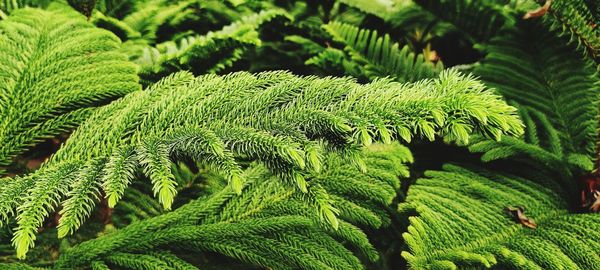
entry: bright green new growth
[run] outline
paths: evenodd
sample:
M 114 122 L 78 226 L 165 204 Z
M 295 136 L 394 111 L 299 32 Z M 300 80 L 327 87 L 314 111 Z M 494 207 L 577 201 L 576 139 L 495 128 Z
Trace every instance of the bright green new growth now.
M 169 208 L 174 197 L 176 184 L 172 177 L 170 160 L 186 157 L 209 166 L 229 180 L 234 190 L 240 193 L 244 179 L 236 157 L 260 161 L 276 176 L 290 187 L 296 187 L 319 212 L 319 216 L 336 226 L 335 210 L 326 193 L 321 192 L 319 187 L 306 181 L 304 174 L 320 167 L 319 153 L 331 151 L 341 153 L 364 169 L 365 165 L 358 157 L 358 144 L 369 145 L 372 141 L 411 140 L 414 136 L 433 140 L 436 136 L 463 144 L 468 142 L 469 134 L 478 132 L 497 139 L 503 134 L 522 134 L 521 123 L 514 114 L 515 110 L 473 78 L 448 69 L 437 78 L 407 85 L 380 79 L 364 86 L 348 78 L 332 78 L 302 77 L 279 71 L 254 74 L 239 72 L 225 76 L 207 75 L 195 78 L 187 72 L 173 74 L 144 91 L 135 92 L 99 110 L 81 126 L 43 168 L 22 179 L 15 179 L 0 190 L 0 209 L 9 217 L 17 204 L 17 227 L 13 240 L 19 257 L 23 257 L 35 239 L 35 233 L 45 217 L 62 201 L 63 209 L 59 229 L 60 237 L 78 228 L 93 208 L 92 201 L 84 198 L 98 195 L 98 186 L 103 186 L 111 204 L 119 200 L 133 175 L 131 170 L 140 170 L 152 182 L 154 192 L 165 208 Z M 24 197 L 16 201 L 15 194 Z
M 97 29 L 82 18 L 72 18 L 56 13 L 33 9 L 24 9 L 14 12 L 9 19 L 0 21 L 0 69 L 0 145 L 0 170 L 12 163 L 12 159 L 37 143 L 71 129 L 87 118 L 97 105 L 101 105 L 140 88 L 137 82 L 135 65 L 127 62 L 125 56 L 117 52 L 120 45 L 119 39 L 109 32 Z
M 413 161 L 408 149 L 397 144 L 384 145 L 374 144 L 361 154 L 370 171 L 363 173 L 356 168 L 344 162 L 342 157 L 331 154 L 324 158 L 325 173 L 311 173 L 306 176 L 311 185 L 319 185 L 332 197 L 334 205 L 339 209 L 339 229 L 335 230 L 323 226 L 315 209 L 306 204 L 303 196 L 283 184 L 277 177 L 273 177 L 265 167 L 254 165 L 242 173 L 244 178 L 243 194 L 239 195 L 227 185 L 227 179 L 218 179 L 224 187 L 207 197 L 193 201 L 172 212 L 134 223 L 111 234 L 81 244 L 72 248 L 60 257 L 55 268 L 75 268 L 93 263 L 134 269 L 141 263 L 162 267 L 173 263 L 172 267 L 186 265 L 185 261 L 174 254 L 182 249 L 186 252 L 216 252 L 251 264 L 277 269 L 299 268 L 306 269 L 363 269 L 358 255 L 371 261 L 378 259 L 378 254 L 365 235 L 359 228 L 378 228 L 389 224 L 389 218 L 383 209 L 389 206 L 400 184 L 399 177 L 409 176 L 405 163 Z
M 373 31 L 362 29 L 352 25 L 339 22 L 331 22 L 323 27 L 332 35 L 335 41 L 345 44 L 344 50 L 349 54 L 353 62 L 353 65 L 343 65 L 349 75 L 350 74 L 357 76 L 364 74 L 367 78 L 374 79 L 380 77 L 390 77 L 397 81 L 404 82 L 413 82 L 422 79 L 436 77 L 443 68 L 442 63 L 434 63 L 424 58 L 423 54 L 417 54 L 413 53 L 407 44 L 402 49 L 398 43 L 392 43 L 389 35 L 379 36 L 377 31 Z M 312 64 L 321 65 L 325 61 L 341 62 L 336 53 L 336 49 L 328 48 L 314 57 L 308 60 L 306 64 Z
M 427 178 L 420 179 L 409 189 L 406 202 L 400 205 L 400 210 L 404 213 L 416 212 L 418 216 L 409 218 L 411 225 L 403 236 L 411 251 L 401 253 L 413 269 L 439 269 L 490 268 L 494 266 L 505 269 L 600 269 L 600 257 L 597 252 L 600 248 L 600 244 L 597 240 L 600 227 L 600 216 L 596 214 L 568 214 L 565 200 L 555 191 L 548 188 L 556 185 L 552 178 L 546 178 L 537 183 L 530 180 L 503 174 L 495 171 L 470 170 L 455 166 L 446 165 L 444 171 L 426 171 Z M 537 229 L 528 228 L 515 221 L 503 208 L 520 206 L 525 208 L 524 214 L 535 221 L 538 225 Z

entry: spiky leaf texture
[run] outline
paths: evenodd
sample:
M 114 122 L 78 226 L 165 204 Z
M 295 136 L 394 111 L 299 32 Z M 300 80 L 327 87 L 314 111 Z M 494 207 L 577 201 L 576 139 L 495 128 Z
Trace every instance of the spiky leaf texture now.
M 556 130 L 550 137 L 552 152 L 559 155 L 582 154 L 591 156 L 594 152 L 597 123 L 596 118 L 598 112 L 596 103 L 600 89 L 600 80 L 592 62 L 583 58 L 572 46 L 567 45 L 564 39 L 557 36 L 556 31 L 549 31 L 545 24 L 538 22 L 526 21 L 518 24 L 518 28 L 510 29 L 505 34 L 493 39 L 483 50 L 488 54 L 474 72 L 481 77 L 489 87 L 495 88 L 508 99 L 515 101 L 537 113 L 541 113 L 548 123 L 540 124 L 553 126 Z M 531 139 L 534 144 L 537 139 Z
M 549 16 L 545 16 L 546 21 L 552 24 L 552 28 L 564 34 L 579 47 L 583 49 L 588 55 L 598 63 L 600 63 L 600 27 L 597 26 L 600 24 L 600 11 L 598 7 L 597 1 L 589 0 L 553 0 L 550 4 L 548 11 Z M 542 5 L 546 3 L 541 0 L 536 1 Z
M 144 91 L 137 91 L 99 110 L 80 127 L 46 165 L 28 178 L 36 181 L 14 180 L 1 191 L 0 204 L 1 209 L 13 209 L 19 201 L 13 200 L 14 186 L 23 186 L 21 195 L 24 201 L 18 208 L 17 221 L 18 225 L 13 238 L 19 257 L 23 257 L 34 241 L 36 229 L 57 204 L 64 201 L 63 208 L 72 208 L 71 212 L 64 212 L 62 216 L 77 216 L 70 222 L 59 225 L 69 231 L 77 228 L 82 218 L 89 215 L 89 200 L 74 200 L 79 206 L 69 207 L 80 180 L 99 172 L 90 169 L 89 164 L 103 164 L 106 160 L 121 172 L 129 172 L 129 165 L 141 169 L 154 185 L 154 191 L 166 208 L 172 199 L 174 185 L 168 161 L 184 156 L 203 163 L 221 173 L 229 180 L 234 190 L 240 193 L 243 177 L 235 156 L 260 161 L 287 185 L 297 187 L 318 209 L 320 216 L 335 226 L 335 211 L 325 193 L 306 182 L 304 172 L 318 168 L 317 153 L 329 151 L 341 152 L 363 168 L 365 163 L 355 158 L 358 144 L 367 145 L 377 139 L 388 141 L 395 139 L 409 140 L 415 136 L 433 140 L 437 136 L 461 143 L 468 142 L 469 134 L 479 132 L 499 139 L 502 134 L 521 134 L 521 123 L 514 114 L 515 110 L 471 77 L 451 70 L 441 73 L 437 79 L 404 84 L 381 79 L 363 86 L 348 78 L 332 78 L 302 77 L 279 71 L 252 74 L 244 72 L 235 73 L 225 76 L 207 75 L 196 78 L 185 72 L 173 74 Z M 116 187 L 112 196 L 118 198 L 129 180 L 129 173 L 115 173 L 100 167 L 99 177 L 90 183 Z M 133 163 L 122 163 L 131 158 L 119 155 L 134 154 Z M 133 153 L 121 150 L 133 146 Z
M 12 158 L 44 139 L 50 138 L 75 126 L 87 117 L 96 107 L 135 90 L 139 90 L 135 65 L 127 62 L 125 56 L 117 52 L 120 45 L 119 39 L 109 32 L 95 28 L 80 17 L 74 18 L 57 13 L 27 8 L 15 12 L 6 20 L 0 21 L 0 59 L 3 64 L 0 68 L 0 142 L 0 168 L 11 164 Z
M 11 12 L 18 9 L 26 7 L 36 7 L 43 6 L 47 5 L 50 1 L 51 0 L 4 0 L 0 1 L 0 19 L 6 19 Z
M 434 63 L 424 58 L 423 54 L 417 54 L 413 53 L 407 44 L 401 48 L 399 44 L 392 41 L 389 35 L 380 36 L 376 31 L 367 30 L 348 24 L 335 21 L 324 26 L 328 33 L 332 35 L 335 40 L 344 44 L 344 49 L 351 57 L 353 64 L 344 66 L 347 73 L 356 76 L 364 75 L 371 79 L 388 76 L 397 81 L 404 82 L 411 82 L 426 78 L 436 77 L 443 68 L 442 63 Z M 335 53 L 332 49 L 328 49 L 306 62 L 309 63 L 319 64 L 328 60 L 335 63 L 343 61 L 342 56 L 336 57 Z
M 500 160 L 513 162 L 513 172 L 533 178 L 543 177 L 542 175 L 552 175 L 566 190 L 579 192 L 579 187 L 572 179 L 583 172 L 591 171 L 594 165 L 592 157 L 589 153 L 582 153 L 566 151 L 560 136 L 560 130 L 556 129 L 546 115 L 532 108 L 524 106 L 519 106 L 519 114 L 526 126 L 524 136 L 520 138 L 508 137 L 501 141 L 494 141 L 481 137 L 474 137 L 468 148 L 473 152 L 482 153 L 481 159 L 485 162 L 496 161 Z
M 370 170 L 364 174 L 354 167 L 342 163 L 342 157 L 330 154 L 325 157 L 324 165 L 327 170 L 323 173 L 312 173 L 306 177 L 315 185 L 320 185 L 334 197 L 334 204 L 340 211 L 340 222 L 338 231 L 322 226 L 315 210 L 307 205 L 300 195 L 282 183 L 261 165 L 253 165 L 243 173 L 246 182 L 241 196 L 237 196 L 235 191 L 226 185 L 227 179 L 220 179 L 225 185 L 213 195 L 191 202 L 172 212 L 132 224 L 113 233 L 75 246 L 60 257 L 55 268 L 74 268 L 88 265 L 93 262 L 130 269 L 137 269 L 139 264 L 145 263 L 165 269 L 165 265 L 190 266 L 175 255 L 190 252 L 217 252 L 250 264 L 277 269 L 362 269 L 361 261 L 349 250 L 354 250 L 370 260 L 376 260 L 378 255 L 366 236 L 357 226 L 378 228 L 387 218 L 385 211 L 400 184 L 399 177 L 407 176 L 408 171 L 404 164 L 411 161 L 412 157 L 408 149 L 397 144 L 386 145 L 374 144 L 361 153 Z
M 597 252 L 600 246 L 593 236 L 598 235 L 600 216 L 595 214 L 569 214 L 566 209 L 566 203 L 562 196 L 550 187 L 556 186 L 552 178 L 547 178 L 538 183 L 525 179 L 497 172 L 446 165 L 444 171 L 426 171 L 426 178 L 420 179 L 408 190 L 407 201 L 399 206 L 402 211 L 415 211 L 417 215 L 411 218 L 408 232 L 403 235 L 410 250 L 402 253 L 412 269 L 461 269 L 465 268 L 534 269 L 600 269 L 600 257 Z M 537 230 L 525 227 L 506 213 L 505 207 L 524 207 L 526 216 L 537 222 Z
M 232 66 L 250 48 L 260 45 L 258 28 L 264 23 L 272 20 L 277 17 L 290 18 L 283 10 L 267 10 L 243 18 L 225 27 L 219 31 L 211 32 L 202 36 L 197 35 L 184 38 L 177 43 L 172 41 L 159 44 L 155 47 L 144 48 L 141 56 L 133 61 L 141 66 L 140 76 L 146 81 L 154 82 L 166 75 L 179 70 L 189 70 L 195 74 L 216 73 Z

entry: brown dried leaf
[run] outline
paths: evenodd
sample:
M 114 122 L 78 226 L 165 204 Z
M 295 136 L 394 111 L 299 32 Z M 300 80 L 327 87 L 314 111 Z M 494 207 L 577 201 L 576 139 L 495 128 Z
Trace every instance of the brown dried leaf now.
M 510 207 L 510 206 L 506 208 L 506 210 L 511 216 L 515 222 L 518 222 L 524 226 L 532 229 L 536 229 L 538 227 L 537 226 L 536 222 L 532 219 L 527 217 L 524 213 L 525 212 L 524 208 L 520 206 L 516 207 Z
M 581 206 L 582 208 L 591 210 L 593 212 L 600 212 L 600 177 L 597 172 L 593 172 L 595 173 L 590 173 L 585 175 L 580 179 L 581 191 Z
M 523 19 L 527 19 L 541 17 L 545 15 L 550 8 L 552 0 L 547 0 L 543 6 L 537 9 L 527 12 L 523 17 Z
M 595 201 L 591 204 L 590 209 L 593 212 L 599 212 L 600 210 L 600 191 L 595 191 L 594 193 L 594 197 Z

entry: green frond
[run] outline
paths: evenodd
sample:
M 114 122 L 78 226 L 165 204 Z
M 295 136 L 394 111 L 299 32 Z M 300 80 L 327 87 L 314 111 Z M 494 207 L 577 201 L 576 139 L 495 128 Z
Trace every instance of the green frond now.
M 0 1 L 0 20 L 2 20 L 7 19 L 10 14 L 15 10 L 27 7 L 38 7 L 47 5 L 50 1 L 51 0 L 4 0 Z
M 147 254 L 153 256 L 161 260 L 169 266 L 176 270 L 194 270 L 198 269 L 198 268 L 187 262 L 172 254 L 168 252 L 154 252 L 149 254 Z
M 261 44 L 258 31 L 261 25 L 278 17 L 289 18 L 288 14 L 281 10 L 276 9 L 264 11 L 251 15 L 224 27 L 218 31 L 201 36 L 191 36 L 181 39 L 178 44 L 172 41 L 159 44 L 155 47 L 145 47 L 140 56 L 133 60 L 141 67 L 140 74 L 145 81 L 154 82 L 166 75 L 181 70 L 188 70 L 197 75 L 207 73 L 216 73 L 230 67 L 237 61 L 241 59 L 243 54 L 249 49 Z M 205 63 L 214 63 L 209 66 Z
M 506 34 L 494 38 L 484 49 L 487 55 L 475 69 L 474 73 L 482 78 L 487 86 L 495 88 L 505 97 L 545 115 L 552 126 L 556 128 L 561 144 L 554 152 L 594 154 L 597 123 L 596 119 L 597 107 L 595 103 L 600 92 L 599 78 L 592 63 L 582 58 L 572 46 L 565 45 L 565 40 L 558 37 L 555 31 L 549 31 L 545 25 L 540 22 L 523 21 L 519 23 L 517 28 L 508 30 Z
M 26 215 L 17 219 L 17 223 L 24 229 L 14 233 L 13 242 L 20 247 L 17 250 L 17 258 L 24 258 L 29 249 L 34 246 L 34 240 L 36 239 L 35 232 L 41 225 L 47 215 L 54 210 L 55 206 L 59 204 L 61 199 L 61 195 L 67 192 L 69 182 L 75 181 L 76 175 L 70 175 L 70 180 L 64 176 L 75 172 L 74 166 L 64 166 L 45 175 L 43 179 L 38 178 L 28 190 L 27 195 L 21 194 L 21 196 L 26 196 L 21 204 L 17 207 L 17 211 Z
M 91 263 L 90 268 L 93 270 L 110 270 L 109 266 L 104 263 L 104 262 L 99 261 L 95 261 Z
M 438 18 L 453 25 L 458 29 L 464 32 L 475 42 L 484 42 L 497 35 L 503 27 L 513 25 L 515 20 L 511 14 L 511 9 L 503 6 L 506 1 L 488 0 L 415 0 L 414 2 L 433 14 Z
M 154 0 L 142 4 L 140 8 L 126 16 L 122 21 L 131 29 L 139 33 L 143 39 L 149 43 L 155 42 L 157 37 L 157 33 L 160 27 L 176 17 L 179 14 L 184 13 L 186 9 L 195 3 L 196 1 L 191 0 L 172 2 L 169 4 L 170 1 Z
M 35 182 L 34 178 L 27 176 L 23 177 L 7 178 L 0 178 L 1 183 L 0 190 L 1 195 L 5 200 L 0 201 L 0 225 L 5 225 L 8 221 L 10 216 L 12 216 L 16 213 L 14 211 L 18 205 L 19 205 L 25 200 L 22 196 L 28 189 L 32 188 Z
M 129 25 L 122 21 L 112 17 L 104 15 L 104 14 L 99 12 L 95 12 L 92 18 L 91 22 L 98 27 L 111 31 L 123 41 L 142 39 L 141 33 L 131 28 Z
M 123 195 L 127 187 L 135 177 L 138 162 L 134 153 L 134 148 L 130 146 L 118 150 L 110 157 L 103 169 L 102 188 L 105 192 L 109 207 L 113 208 Z
M 356 132 L 365 128 L 375 142 L 381 140 L 380 134 L 386 134 L 395 140 L 410 137 L 433 139 L 439 137 L 465 144 L 468 137 L 457 137 L 452 127 L 458 124 L 471 133 L 480 133 L 497 138 L 504 134 L 517 135 L 524 131 L 513 107 L 509 106 L 472 77 L 450 70 L 441 73 L 437 79 L 425 80 L 410 84 L 403 84 L 382 80 L 363 85 L 348 78 L 334 78 L 302 77 L 279 71 L 252 74 L 240 71 L 226 76 L 207 75 L 194 78 L 188 73 L 180 72 L 167 77 L 145 91 L 137 91 L 100 109 L 75 131 L 62 148 L 39 170 L 31 176 L 37 179 L 24 201 L 18 208 L 18 227 L 15 232 L 14 242 L 21 258 L 33 243 L 36 230 L 43 220 L 71 189 L 77 175 L 90 162 L 109 161 L 125 147 L 131 146 L 139 156 L 135 160 L 154 184 L 161 201 L 167 206 L 173 197 L 175 182 L 170 171 L 173 156 L 163 138 L 168 138 L 172 131 L 184 128 L 198 127 L 216 134 L 224 143 L 225 148 L 236 157 L 259 161 L 288 186 L 302 191 L 307 200 L 315 205 L 325 219 L 335 226 L 335 209 L 331 207 L 326 193 L 319 195 L 319 185 L 313 185 L 306 177 L 307 152 L 320 143 L 330 152 L 349 153 L 359 145 L 353 138 Z M 377 194 L 379 203 L 387 203 L 391 200 L 393 188 L 388 190 L 377 188 L 364 195 Z M 119 194 L 128 180 L 123 180 L 111 194 Z M 106 178 L 101 171 L 93 185 L 100 185 Z M 314 111 L 320 111 L 322 117 L 309 117 Z M 126 179 L 132 174 L 126 170 L 122 170 Z M 216 171 L 223 175 L 228 175 L 228 171 Z M 380 127 L 386 127 L 386 132 L 379 131 Z M 331 120 L 338 121 L 333 127 Z M 376 182 L 367 186 L 377 186 Z
M 402 8 L 408 3 L 406 0 L 400 0 L 396 1 L 390 0 L 340 0 L 340 2 L 349 6 L 354 7 L 364 12 L 381 18 L 387 20 Z
M 552 28 L 566 36 L 580 48 L 587 53 L 591 59 L 595 59 L 596 63 L 600 63 L 600 29 L 598 25 L 600 22 L 600 11 L 596 2 L 591 0 L 553 0 L 548 11 L 549 16 L 545 18 L 552 26 Z M 546 1 L 537 0 L 537 2 L 543 5 Z
M 118 39 L 108 32 L 94 28 L 82 18 L 71 18 L 57 13 L 33 9 L 23 9 L 13 13 L 8 19 L 0 21 L 0 59 L 4 63 L 0 69 L 0 116 L 0 141 L 3 146 L 0 150 L 0 167 L 5 167 L 11 164 L 13 158 L 39 142 L 75 127 L 90 115 L 92 108 L 139 89 L 135 72 L 135 66 L 127 62 L 124 56 L 116 52 L 120 45 Z
M 341 166 L 343 158 L 335 154 L 329 154 L 326 159 L 327 174 L 310 174 L 307 178 L 312 183 L 325 185 L 331 194 L 336 194 L 335 206 L 343 209 L 337 230 L 321 226 L 316 210 L 305 203 L 301 195 L 284 185 L 263 166 L 252 166 L 245 171 L 243 177 L 249 180 L 244 185 L 244 192 L 238 196 L 235 191 L 227 187 L 207 197 L 193 201 L 172 212 L 134 223 L 115 232 L 73 247 L 59 258 L 56 267 L 70 268 L 86 265 L 93 261 L 135 270 L 146 262 L 169 269 L 165 264 L 176 269 L 188 269 L 186 262 L 163 248 L 179 246 L 176 250 L 196 253 L 215 252 L 255 265 L 277 269 L 362 269 L 361 262 L 351 250 L 356 250 L 370 260 L 377 260 L 378 254 L 365 234 L 353 224 L 375 228 L 382 226 L 380 219 L 384 218 L 377 209 L 388 207 L 390 202 L 370 204 L 357 192 L 339 192 L 328 183 L 335 182 L 339 185 L 354 185 L 358 183 L 376 183 L 391 188 L 399 186 L 399 176 L 405 169 L 405 163 L 413 159 L 407 148 L 397 144 L 385 145 L 375 144 L 362 152 L 369 167 L 390 169 L 390 171 L 363 173 L 350 166 Z M 363 221 L 369 218 L 379 221 L 372 225 Z M 356 207 L 346 209 L 351 204 Z M 345 176 L 340 179 L 336 175 Z
M 239 194 L 243 187 L 242 169 L 234 158 L 234 154 L 230 150 L 226 148 L 226 144 L 231 142 L 222 139 L 216 134 L 209 130 L 204 130 L 200 128 L 191 128 L 178 131 L 168 137 L 167 141 L 172 156 L 180 158 L 187 157 L 200 161 L 202 164 L 207 165 L 214 171 L 223 172 L 234 190 Z
M 172 270 L 177 269 L 170 266 L 165 262 L 159 258 L 151 255 L 141 254 L 115 253 L 117 254 L 112 254 L 105 259 L 106 262 L 111 265 L 126 269 L 139 270 Z
M 150 2 L 150 0 L 134 1 L 136 0 L 96 0 L 95 10 L 113 18 L 123 18 L 127 14 L 134 12 L 139 6 L 147 2 Z
M 424 58 L 423 54 L 415 54 L 407 45 L 401 48 L 398 43 L 393 43 L 389 35 L 380 36 L 376 31 L 361 29 L 352 25 L 340 22 L 331 22 L 323 27 L 332 35 L 335 41 L 342 42 L 345 46 L 344 50 L 350 55 L 360 73 L 362 73 L 371 79 L 388 76 L 397 81 L 404 82 L 412 82 L 422 79 L 436 77 L 443 68 L 442 63 L 434 63 Z M 314 58 L 309 60 L 308 63 L 318 63 L 320 58 L 330 59 L 330 50 L 326 50 Z
M 152 181 L 153 187 L 153 194 L 157 197 L 166 210 L 170 210 L 177 192 L 176 187 L 177 184 L 171 171 L 171 165 L 170 154 L 168 146 L 156 138 L 152 138 L 143 142 L 138 149 L 138 159 L 145 175 Z
M 147 194 L 135 188 L 128 188 L 123 195 L 123 201 L 122 201 L 114 207 L 114 214 L 112 219 L 115 225 L 119 227 L 123 227 L 131 223 L 160 215 L 165 213 L 164 207 L 156 200 L 150 192 Z
M 560 195 L 544 186 L 554 180 L 546 178 L 544 183 L 535 183 L 529 180 L 491 171 L 473 170 L 447 165 L 444 171 L 426 171 L 427 178 L 419 179 L 410 189 L 405 203 L 400 205 L 400 209 L 406 213 L 416 211 L 417 216 L 411 217 L 408 231 L 403 235 L 409 249 L 401 254 L 413 269 L 462 269 L 466 268 L 533 269 L 600 269 L 600 257 L 597 253 L 600 245 L 594 238 L 600 228 L 598 224 L 600 216 L 596 214 L 571 214 L 566 211 L 566 203 Z M 507 207 L 523 207 L 526 217 L 534 220 L 537 225 L 536 229 L 529 228 L 515 220 L 505 211 Z
M 29 265 L 22 263 L 0 263 L 0 268 L 8 270 L 39 270 L 43 268 L 41 268 L 33 267 Z
M 67 199 L 63 201 L 62 209 L 59 213 L 61 216 L 60 223 L 57 227 L 58 231 L 58 237 L 61 238 L 71 233 L 75 230 L 80 227 L 82 222 L 88 218 L 94 208 L 95 204 L 94 200 L 98 200 L 100 195 L 100 186 L 97 180 L 100 174 L 101 169 L 105 162 L 105 160 L 100 160 L 87 165 L 82 169 L 80 170 L 75 180 L 70 187 L 70 190 L 67 194 Z
M 536 174 L 543 175 L 542 171 L 551 171 L 554 176 L 558 178 L 565 187 L 570 188 L 578 188 L 572 181 L 573 176 L 583 172 L 591 171 L 594 165 L 592 156 L 586 153 L 574 153 L 566 151 L 562 146 L 563 141 L 560 136 L 560 131 L 556 129 L 545 115 L 535 109 L 524 106 L 518 106 L 521 117 L 526 124 L 525 134 L 522 139 L 508 137 L 501 141 L 494 141 L 480 137 L 474 137 L 473 141 L 468 147 L 471 152 L 482 153 L 481 159 L 485 162 L 500 160 L 507 160 L 520 162 L 518 166 L 523 166 L 528 169 L 522 170 L 515 170 L 515 172 L 530 174 L 526 172 L 532 167 L 537 167 Z

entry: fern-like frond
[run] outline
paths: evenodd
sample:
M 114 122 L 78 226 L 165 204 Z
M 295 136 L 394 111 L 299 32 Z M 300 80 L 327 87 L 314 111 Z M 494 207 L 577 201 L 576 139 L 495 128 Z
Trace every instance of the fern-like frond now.
M 600 91 L 600 80 L 593 63 L 581 57 L 572 46 L 565 45 L 565 40 L 556 36 L 556 32 L 550 31 L 540 22 L 525 21 L 518 24 L 518 28 L 513 29 L 504 34 L 493 39 L 484 49 L 487 54 L 474 72 L 490 87 L 496 88 L 506 98 L 544 114 L 557 130 L 563 149 L 558 152 L 573 153 L 580 153 L 592 155 L 594 151 L 597 124 L 596 117 L 598 111 L 596 102 Z
M 145 91 L 137 91 L 101 109 L 79 128 L 45 166 L 31 176 L 36 180 L 29 189 L 23 203 L 18 208 L 17 221 L 18 225 L 13 242 L 17 247 L 19 257 L 23 257 L 34 240 L 37 227 L 71 189 L 77 175 L 95 161 L 112 160 L 113 155 L 122 155 L 124 148 L 133 147 L 137 168 L 146 171 L 152 183 L 163 183 L 171 172 L 164 162 L 141 162 L 149 153 L 176 160 L 176 156 L 184 154 L 199 162 L 226 162 L 226 155 L 260 161 L 288 186 L 295 187 L 318 207 L 321 217 L 335 223 L 335 209 L 331 208 L 327 194 L 320 192 L 318 186 L 307 183 L 305 173 L 319 167 L 318 153 L 330 151 L 341 153 L 353 160 L 362 168 L 365 164 L 355 157 L 359 145 L 367 145 L 376 140 L 389 141 L 393 139 L 408 141 L 415 137 L 432 140 L 438 137 L 467 144 L 470 133 L 481 133 L 499 139 L 504 134 L 514 135 L 522 132 L 522 124 L 514 114 L 515 109 L 490 92 L 475 78 L 450 70 L 442 72 L 437 79 L 425 80 L 410 84 L 402 84 L 385 80 L 377 80 L 370 84 L 362 85 L 349 78 L 332 78 L 302 77 L 279 71 L 252 74 L 244 72 L 235 73 L 225 76 L 207 75 L 196 78 L 185 72 L 176 73 L 162 80 Z M 175 148 L 169 139 L 175 134 L 191 128 L 211 131 L 197 134 L 215 134 L 217 143 L 198 144 L 195 148 L 185 147 Z M 235 170 L 219 171 L 233 183 L 244 180 L 236 177 Z M 160 195 L 166 194 L 171 185 L 160 185 L 153 191 Z M 149 150 L 144 144 L 156 140 L 156 151 Z M 173 194 L 160 198 L 166 208 Z M 0 201 L 4 202 L 8 199 L 2 190 Z M 198 154 L 214 152 L 215 157 Z M 111 175 L 110 171 L 98 167 L 104 173 Z M 101 173 L 96 182 L 106 178 Z M 208 140 L 204 137 L 193 140 Z
M 353 66 L 370 79 L 389 76 L 395 80 L 402 82 L 411 82 L 426 78 L 436 77 L 443 68 L 442 63 L 434 63 L 429 60 L 424 58 L 423 54 L 415 54 L 407 45 L 401 48 L 399 44 L 392 41 L 389 35 L 379 36 L 377 31 L 365 30 L 349 24 L 338 22 L 331 22 L 323 27 L 333 36 L 335 41 L 342 42 L 345 46 L 345 51 L 348 52 L 355 64 Z M 308 63 L 318 63 L 320 58 L 333 59 L 328 55 L 331 51 L 327 50 L 315 57 L 317 59 L 310 59 Z M 348 73 L 356 73 L 351 71 Z
M 117 52 L 120 45 L 118 38 L 106 31 L 96 29 L 82 18 L 74 18 L 56 13 L 34 9 L 25 9 L 14 12 L 7 20 L 0 21 L 0 60 L 3 64 L 0 69 L 0 142 L 2 146 L 0 150 L 0 168 L 11 164 L 12 158 L 39 142 L 75 127 L 91 113 L 94 108 L 126 94 L 139 89 L 135 65 L 126 61 L 125 56 Z
M 416 212 L 417 216 L 411 217 L 408 232 L 403 235 L 409 249 L 401 254 L 413 269 L 462 269 L 466 268 L 533 269 L 600 269 L 600 243 L 596 240 L 600 229 L 600 214 L 571 214 L 566 211 L 566 202 L 555 191 L 548 188 L 553 185 L 553 179 L 547 178 L 538 183 L 525 179 L 499 173 L 494 171 L 470 170 L 456 166 L 447 165 L 444 171 L 430 171 L 425 174 L 427 178 L 419 179 L 409 190 L 406 202 L 400 205 L 400 210 L 406 213 Z M 527 227 L 506 211 L 507 207 L 514 208 L 523 207 L 525 217 L 537 224 L 537 229 Z
M 552 0 L 547 12 L 550 17 L 546 17 L 548 22 L 552 24 L 552 28 L 564 34 L 579 47 L 583 49 L 596 63 L 600 63 L 600 27 L 597 26 L 600 24 L 600 14 L 597 1 L 589 0 Z M 543 5 L 546 1 L 538 0 L 537 2 Z
M 251 264 L 278 269 L 298 268 L 305 269 L 362 269 L 361 262 L 351 250 L 355 250 L 370 260 L 376 260 L 378 255 L 365 234 L 357 227 L 378 228 L 387 217 L 382 210 L 389 206 L 400 184 L 399 178 L 407 175 L 406 163 L 411 161 L 412 157 L 408 149 L 397 144 L 370 146 L 361 154 L 372 171 L 363 174 L 356 168 L 342 163 L 342 158 L 332 153 L 325 158 L 326 173 L 311 173 L 306 178 L 315 185 L 320 185 L 335 198 L 334 205 L 340 209 L 340 222 L 338 231 L 321 226 L 317 212 L 304 202 L 303 198 L 272 175 L 263 166 L 253 165 L 242 174 L 247 180 L 243 187 L 244 191 L 239 197 L 229 186 L 206 198 L 191 202 L 172 212 L 132 224 L 109 235 L 73 247 L 57 261 L 56 268 L 70 268 L 87 265 L 92 261 L 132 269 L 145 262 L 154 265 L 174 264 L 186 265 L 184 261 L 163 248 L 179 246 L 188 252 L 216 252 Z M 383 201 L 377 200 L 379 194 L 387 199 Z M 173 251 L 183 251 L 175 247 Z
M 402 8 L 409 3 L 409 1 L 403 0 L 340 0 L 339 2 L 358 9 L 364 12 L 381 18 L 387 20 Z
M 573 177 L 577 176 L 583 172 L 591 171 L 594 166 L 593 157 L 588 153 L 568 152 L 563 146 L 564 142 L 561 138 L 560 131 L 556 129 L 546 115 L 534 109 L 518 105 L 520 117 L 526 125 L 524 137 L 520 138 L 507 138 L 501 141 L 495 141 L 480 137 L 474 137 L 468 148 L 472 152 L 482 153 L 481 159 L 485 162 L 498 161 L 500 160 L 514 162 L 516 169 L 512 172 L 529 177 L 545 177 L 542 175 L 551 175 L 567 190 L 574 192 L 579 192 L 579 186 L 573 181 Z
M 142 38 L 141 33 L 133 29 L 129 25 L 122 21 L 112 17 L 104 15 L 103 13 L 96 11 L 90 21 L 99 28 L 103 28 L 112 32 L 120 38 L 124 42 L 131 40 L 141 40 Z
M 30 7 L 38 7 L 47 5 L 47 4 L 52 1 L 48 0 L 1 0 L 0 3 L 0 20 L 7 19 L 8 16 L 14 11 L 21 8 Z
M 267 10 L 243 18 L 225 27 L 221 31 L 211 32 L 202 36 L 192 36 L 184 38 L 177 43 L 172 41 L 161 43 L 155 47 L 148 47 L 144 49 L 140 57 L 134 60 L 141 67 L 140 76 L 146 81 L 154 82 L 166 75 L 181 70 L 189 70 L 195 74 L 216 73 L 232 66 L 235 61 L 239 60 L 248 49 L 261 44 L 257 29 L 264 23 L 270 21 L 277 17 L 290 18 L 283 10 Z
M 198 1 L 193 0 L 170 2 L 172 1 L 156 0 L 152 0 L 141 4 L 136 11 L 127 15 L 123 20 L 123 22 L 136 32 L 140 33 L 143 39 L 150 43 L 152 43 L 156 41 L 158 29 L 164 24 L 176 17 L 178 14 L 185 13 L 185 10 Z
M 499 2 L 505 2 L 507 1 L 487 0 L 415 0 L 414 2 L 426 10 L 432 13 L 438 18 L 447 22 L 453 25 L 458 29 L 464 32 L 475 42 L 484 42 L 495 36 L 503 27 L 514 24 L 514 19 L 511 15 L 511 9 L 506 8 Z

